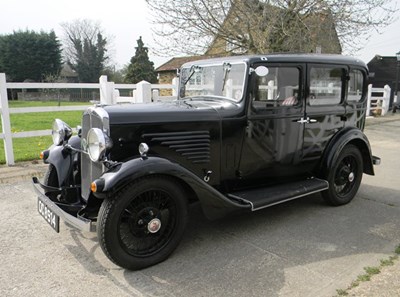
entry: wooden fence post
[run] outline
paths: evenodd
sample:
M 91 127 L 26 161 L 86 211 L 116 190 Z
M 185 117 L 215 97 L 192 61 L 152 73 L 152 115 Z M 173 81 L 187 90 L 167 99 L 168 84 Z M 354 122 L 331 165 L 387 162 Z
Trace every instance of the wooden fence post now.
M 14 158 L 12 140 L 9 109 L 8 104 L 8 100 L 6 82 L 6 77 L 4 73 L 0 73 L 0 108 L 3 134 L 3 138 L 5 153 L 6 161 L 7 165 L 14 165 Z
M 388 113 L 389 108 L 390 96 L 391 90 L 390 86 L 386 85 L 385 84 L 384 88 L 382 104 L 382 116 L 383 116 Z
M 152 92 L 152 101 L 155 102 L 159 102 L 159 90 L 157 89 L 153 89 Z
M 370 84 L 368 85 L 367 102 L 367 107 L 366 116 L 370 116 L 371 109 L 371 105 L 372 89 L 372 84 Z
M 174 77 L 172 80 L 172 96 L 178 97 L 179 79 L 178 77 Z
M 107 81 L 107 77 L 106 75 L 102 75 L 99 79 L 100 89 L 100 103 L 102 104 L 106 104 L 110 105 L 115 103 L 113 99 L 114 99 L 114 82 L 109 82 Z
M 140 81 L 142 82 L 137 83 L 136 88 L 136 94 L 135 103 L 146 103 L 151 102 L 152 93 L 151 92 L 151 85 L 149 82 L 145 81 Z

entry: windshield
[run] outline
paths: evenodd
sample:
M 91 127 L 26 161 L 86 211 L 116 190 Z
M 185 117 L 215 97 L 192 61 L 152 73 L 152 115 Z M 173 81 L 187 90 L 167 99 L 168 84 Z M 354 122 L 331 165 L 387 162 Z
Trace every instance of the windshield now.
M 242 99 L 246 69 L 246 65 L 243 61 L 239 63 L 225 63 L 210 65 L 196 65 L 186 68 L 182 68 L 181 72 L 180 87 L 180 98 L 183 99 L 188 97 L 205 96 L 209 96 L 225 98 L 238 102 Z

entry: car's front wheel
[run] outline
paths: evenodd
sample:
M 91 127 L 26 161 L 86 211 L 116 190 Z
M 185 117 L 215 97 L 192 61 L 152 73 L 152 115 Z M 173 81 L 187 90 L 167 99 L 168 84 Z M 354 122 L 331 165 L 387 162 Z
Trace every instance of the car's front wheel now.
M 340 153 L 337 159 L 329 170 L 327 177 L 326 177 L 329 183 L 329 189 L 323 192 L 322 195 L 325 201 L 332 205 L 336 206 L 348 203 L 353 199 L 359 188 L 362 179 L 363 169 L 363 161 L 362 156 L 358 148 L 353 145 L 347 145 Z
M 112 198 L 104 200 L 99 212 L 97 224 L 97 232 L 100 245 L 109 259 L 119 266 L 129 269 L 135 270 L 147 267 L 165 260 L 177 246 L 182 238 L 187 220 L 187 200 L 183 189 L 177 182 L 169 178 L 154 176 L 137 180 L 124 188 Z

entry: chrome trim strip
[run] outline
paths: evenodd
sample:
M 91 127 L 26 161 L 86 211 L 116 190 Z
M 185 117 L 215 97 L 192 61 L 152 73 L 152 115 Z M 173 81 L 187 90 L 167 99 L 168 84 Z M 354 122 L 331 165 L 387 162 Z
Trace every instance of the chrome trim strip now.
M 271 204 L 267 204 L 267 205 L 256 208 L 252 208 L 252 211 L 255 211 L 270 207 L 276 205 L 293 200 L 300 198 L 304 196 L 305 196 L 317 193 L 328 189 L 330 187 L 328 186 L 325 188 L 316 190 L 316 191 L 306 193 L 296 196 L 284 200 L 278 201 L 276 202 Z
M 235 195 L 231 194 L 227 194 L 227 196 L 235 200 L 240 202 L 244 202 L 251 206 L 251 209 L 255 208 L 254 207 L 252 202 L 250 201 Z
M 317 193 L 328 189 L 329 188 L 329 184 L 327 183 L 326 187 L 310 192 L 309 192 L 302 194 L 283 200 L 282 200 L 256 208 L 254 208 L 254 206 L 252 202 L 243 198 L 240 197 L 232 194 L 228 194 L 228 197 L 230 197 L 233 199 L 245 202 L 251 205 L 251 211 L 255 211 L 270 207 L 276 205 L 286 202 L 309 195 Z

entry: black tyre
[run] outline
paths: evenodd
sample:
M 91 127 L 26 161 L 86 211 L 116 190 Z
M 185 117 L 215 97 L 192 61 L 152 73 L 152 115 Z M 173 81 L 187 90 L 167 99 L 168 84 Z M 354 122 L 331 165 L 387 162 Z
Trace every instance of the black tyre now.
M 44 185 L 51 186 L 49 187 L 54 187 L 58 188 L 59 186 L 59 184 L 57 172 L 56 168 L 51 164 L 48 167 L 44 177 Z M 53 192 L 45 192 L 46 196 L 50 198 L 53 201 L 57 201 L 57 198 L 58 194 Z
M 330 169 L 327 178 L 329 185 L 329 189 L 323 192 L 322 195 L 325 201 L 330 204 L 336 206 L 349 203 L 354 197 L 358 190 L 362 179 L 363 169 L 363 160 L 359 149 L 353 145 L 347 145 L 340 153 L 336 161 Z
M 97 234 L 101 248 L 110 260 L 122 267 L 133 270 L 141 269 L 163 261 L 171 254 L 178 245 L 183 235 L 187 220 L 187 201 L 183 189 L 172 179 L 160 177 L 147 177 L 135 181 L 127 186 L 110 199 L 104 200 L 100 209 L 97 222 Z

